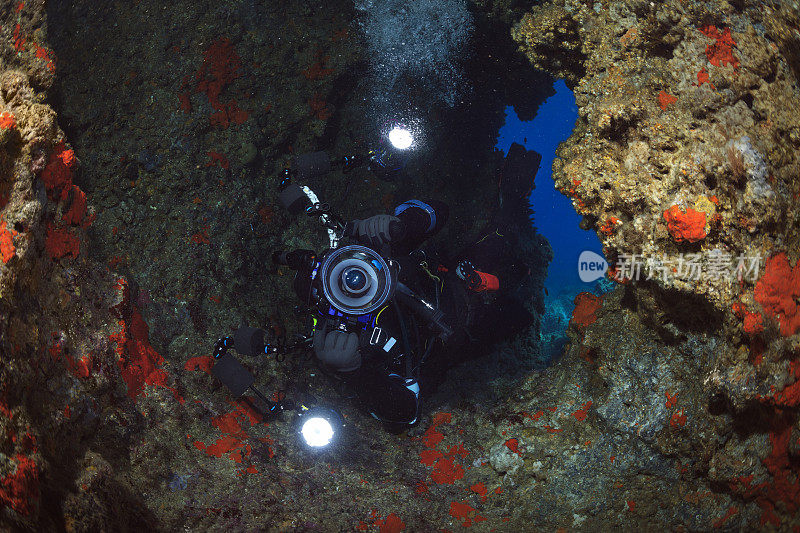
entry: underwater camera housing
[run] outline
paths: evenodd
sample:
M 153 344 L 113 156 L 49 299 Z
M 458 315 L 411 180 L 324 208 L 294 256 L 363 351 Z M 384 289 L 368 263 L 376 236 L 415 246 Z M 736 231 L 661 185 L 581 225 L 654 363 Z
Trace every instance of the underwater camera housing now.
M 337 328 L 345 330 L 363 330 L 374 323 L 373 315 L 394 296 L 398 283 L 399 265 L 368 247 L 356 244 L 339 247 L 339 243 L 346 230 L 344 223 L 330 211 L 329 205 L 321 202 L 309 188 L 293 183 L 296 178 L 307 179 L 326 173 L 334 167 L 340 167 L 345 173 L 358 164 L 372 163 L 373 152 L 366 156 L 351 156 L 332 161 L 326 152 L 314 152 L 297 156 L 293 161 L 292 168 L 285 170 L 280 185 L 279 201 L 290 214 L 297 215 L 303 212 L 308 216 L 318 217 L 323 226 L 327 228 L 330 242 L 328 250 L 318 255 L 312 250 L 279 250 L 272 255 L 273 263 L 287 266 L 296 271 L 294 290 L 307 306 L 316 307 L 321 317 L 338 321 Z
M 393 297 L 398 285 L 399 268 L 396 262 L 385 258 L 370 248 L 359 245 L 348 245 L 323 252 L 319 257 L 310 250 L 278 251 L 273 256 L 274 262 L 296 270 L 294 288 L 299 297 L 309 306 L 316 307 L 320 316 L 338 322 L 337 328 L 350 331 L 360 331 L 374 324 L 373 315 Z
M 342 313 L 350 315 L 363 315 L 375 311 L 385 304 L 393 295 L 396 290 L 398 270 L 396 265 L 386 259 L 370 248 L 359 245 L 349 245 L 327 252 L 320 266 L 319 275 L 324 297 L 330 305 Z

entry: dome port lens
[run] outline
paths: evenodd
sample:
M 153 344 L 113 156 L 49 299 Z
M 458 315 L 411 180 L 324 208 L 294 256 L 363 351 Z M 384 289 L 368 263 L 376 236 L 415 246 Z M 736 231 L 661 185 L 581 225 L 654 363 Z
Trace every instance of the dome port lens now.
M 366 273 L 363 269 L 354 266 L 344 270 L 341 278 L 343 290 L 353 294 L 359 294 L 364 292 L 368 287 L 368 277 Z
M 393 295 L 396 281 L 396 274 L 385 260 L 372 249 L 359 245 L 348 245 L 336 249 L 326 254 L 320 263 L 319 280 L 320 278 L 325 301 L 335 309 L 347 315 L 360 316 L 374 311 L 384 304 Z M 361 274 L 365 278 L 365 282 L 361 282 Z M 349 274 L 352 269 L 355 273 Z

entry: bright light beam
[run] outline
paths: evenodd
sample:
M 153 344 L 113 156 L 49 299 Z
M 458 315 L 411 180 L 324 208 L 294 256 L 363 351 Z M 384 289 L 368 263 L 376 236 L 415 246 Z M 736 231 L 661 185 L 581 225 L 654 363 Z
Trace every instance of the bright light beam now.
M 331 441 L 334 435 L 333 425 L 323 417 L 312 417 L 305 421 L 302 426 L 301 433 L 307 445 L 311 447 L 320 447 L 327 446 Z
M 389 140 L 394 147 L 399 150 L 404 150 L 409 148 L 413 143 L 413 137 L 410 131 L 401 127 L 395 127 L 389 132 L 388 136 Z

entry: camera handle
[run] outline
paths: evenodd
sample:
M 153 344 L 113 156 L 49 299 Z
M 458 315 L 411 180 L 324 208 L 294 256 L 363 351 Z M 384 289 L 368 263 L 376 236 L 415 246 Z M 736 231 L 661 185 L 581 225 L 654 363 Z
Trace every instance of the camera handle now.
M 318 216 L 323 225 L 330 231 L 333 231 L 337 236 L 337 244 L 345 234 L 346 226 L 342 219 L 333 213 L 332 212 L 328 203 L 325 202 L 308 205 L 305 210 L 307 215 L 311 217 Z M 333 249 L 335 246 L 331 246 Z
M 223 337 L 214 344 L 213 354 L 215 363 L 211 370 L 212 374 L 217 377 L 236 399 L 240 397 L 249 389 L 268 406 L 268 414 L 273 415 L 280 411 L 294 409 L 294 404 L 291 400 L 283 399 L 277 402 L 270 401 L 260 390 L 255 387 L 255 377 L 232 355 L 227 352 L 231 348 L 244 355 L 275 354 L 278 362 L 284 362 L 286 353 L 301 347 L 310 347 L 312 340 L 311 336 L 300 335 L 294 343 L 274 345 L 264 342 L 265 332 L 260 329 L 243 326 L 238 329 L 233 337 Z

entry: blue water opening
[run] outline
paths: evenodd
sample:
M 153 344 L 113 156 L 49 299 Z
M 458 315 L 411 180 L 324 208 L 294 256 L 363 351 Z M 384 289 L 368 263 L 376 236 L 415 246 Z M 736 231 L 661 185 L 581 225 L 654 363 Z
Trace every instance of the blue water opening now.
M 534 211 L 534 222 L 539 232 L 549 240 L 554 253 L 554 258 L 549 267 L 545 286 L 547 290 L 545 315 L 542 322 L 542 336 L 544 352 L 549 350 L 551 357 L 557 355 L 565 339 L 564 333 L 572 311 L 574 296 L 583 291 L 601 293 L 606 285 L 602 282 L 583 283 L 578 276 L 578 257 L 584 250 L 590 250 L 602 255 L 602 246 L 595 232 L 579 229 L 580 218 L 573 207 L 570 199 L 555 189 L 552 173 L 552 166 L 557 146 L 571 135 L 577 118 L 577 108 L 574 95 L 562 80 L 554 84 L 555 93 L 540 106 L 534 120 L 521 121 L 512 107 L 506 108 L 506 122 L 500 130 L 496 147 L 506 153 L 513 141 L 541 154 L 542 160 L 529 201 Z

